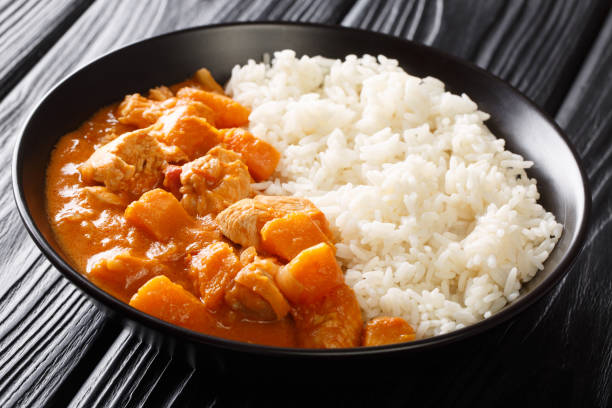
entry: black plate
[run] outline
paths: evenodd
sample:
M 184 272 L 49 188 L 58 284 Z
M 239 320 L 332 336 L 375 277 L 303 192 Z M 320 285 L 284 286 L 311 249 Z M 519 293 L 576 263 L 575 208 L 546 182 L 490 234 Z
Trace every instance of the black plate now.
M 590 204 L 590 195 L 584 173 L 573 149 L 558 126 L 530 101 L 511 86 L 472 64 L 427 47 L 389 36 L 360 30 L 311 24 L 248 23 L 210 26 L 176 32 L 136 43 L 106 55 L 70 75 L 47 94 L 30 116 L 16 145 L 13 161 L 13 188 L 18 210 L 31 236 L 48 259 L 71 281 L 111 313 L 143 329 L 154 338 L 190 351 L 213 351 L 216 356 L 303 357 L 330 357 L 343 359 L 405 355 L 464 339 L 511 318 L 542 297 L 566 274 L 583 244 Z M 542 271 L 524 287 L 518 299 L 491 318 L 448 334 L 404 344 L 370 348 L 331 350 L 286 349 L 241 343 L 200 334 L 167 323 L 140 312 L 119 301 L 98 288 L 69 265 L 52 235 L 45 210 L 44 186 L 46 166 L 55 143 L 64 134 L 76 128 L 100 107 L 121 99 L 125 94 L 145 91 L 151 87 L 181 81 L 202 66 L 207 67 L 221 83 L 228 79 L 233 66 L 251 59 L 260 60 L 263 54 L 288 47 L 302 54 L 341 58 L 348 54 L 381 54 L 396 59 L 409 73 L 419 76 L 434 76 L 445 82 L 448 90 L 469 95 L 491 118 L 487 123 L 494 134 L 505 139 L 509 149 L 536 163 L 528 174 L 537 178 L 542 203 L 564 226 L 564 233 Z

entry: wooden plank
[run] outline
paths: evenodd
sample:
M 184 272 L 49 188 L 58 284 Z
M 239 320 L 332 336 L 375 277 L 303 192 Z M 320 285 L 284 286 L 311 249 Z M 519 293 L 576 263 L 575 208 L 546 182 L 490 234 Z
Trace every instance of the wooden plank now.
M 452 347 L 406 361 L 407 374 L 392 381 L 381 381 L 368 377 L 368 389 L 364 391 L 358 387 L 325 389 L 319 385 L 317 396 L 303 395 L 300 400 L 303 405 L 345 405 L 380 406 L 386 404 L 400 406 L 409 401 L 418 401 L 419 406 L 610 406 L 612 354 L 609 345 L 612 338 L 611 299 L 608 268 L 612 259 L 601 255 L 608 254 L 611 245 L 612 185 L 610 165 L 612 124 L 612 97 L 610 75 L 612 68 L 612 24 L 610 16 L 585 66 L 556 119 L 567 129 L 585 162 L 594 190 L 594 232 L 572 273 L 553 293 L 526 312 L 519 319 Z M 213 399 L 203 402 L 232 406 L 248 405 L 263 406 L 283 403 L 284 394 L 274 396 L 253 386 L 239 393 L 220 387 Z M 525 70 L 523 90 L 535 95 L 547 93 L 541 78 L 527 71 L 550 68 L 541 61 L 532 61 L 533 57 L 526 53 L 523 61 L 520 54 L 508 57 L 517 68 L 508 70 L 504 75 Z M 390 24 L 398 16 L 391 13 L 384 18 L 374 19 L 369 15 L 380 15 L 380 9 L 369 4 L 363 18 L 369 18 L 372 26 L 398 30 L 399 25 Z M 513 47 L 503 42 L 504 35 L 496 34 L 498 40 L 488 40 L 488 44 L 498 44 L 472 55 L 492 55 Z M 568 63 L 564 73 L 551 72 L 558 82 L 581 59 L 577 57 L 575 61 Z M 197 385 L 183 389 L 184 399 L 197 394 Z M 452 37 L 438 29 L 432 40 Z M 516 47 L 529 50 L 530 44 L 524 43 Z M 463 56 L 470 56 L 470 47 L 466 47 Z M 524 12 L 514 11 L 515 19 Z M 553 92 L 548 94 L 552 101 L 556 97 Z M 537 27 L 538 23 L 531 19 L 531 24 Z M 415 9 L 414 13 L 428 14 Z M 508 18 L 505 11 L 499 15 Z M 422 38 L 428 38 L 424 29 Z M 554 53 L 564 54 L 555 48 Z M 196 379 L 192 384 L 202 384 Z M 549 111 L 555 110 L 550 104 Z
M 554 113 L 557 109 L 602 23 L 610 4 L 608 0 L 568 1 L 545 0 L 541 1 L 515 0 L 511 1 L 497 0 L 485 1 L 475 0 L 453 1 L 397 0 L 359 0 L 341 24 L 392 34 L 426 44 L 474 62 L 510 82 L 550 113 Z
M 12 198 L 10 172 L 0 174 L 0 223 L 3 233 L 0 237 L 0 258 L 6 260 L 0 274 L 0 397 L 0 406 L 23 405 L 40 405 L 51 400 L 63 405 L 70 401 L 65 395 L 74 395 L 85 378 L 72 377 L 73 372 L 88 375 L 92 359 L 99 358 L 100 351 L 98 344 L 111 344 L 116 332 L 106 322 L 104 317 L 83 294 L 65 280 L 44 258 L 28 237 L 18 217 Z M 71 71 L 106 52 L 137 40 L 170 31 L 195 25 L 232 20 L 260 20 L 270 16 L 279 19 L 334 23 L 339 20 L 352 1 L 338 0 L 331 2 L 320 0 L 291 2 L 268 0 L 250 2 L 214 0 L 204 3 L 195 0 L 175 2 L 161 0 L 133 2 L 115 0 L 95 2 L 5 97 L 0 103 L 0 164 L 9 169 L 14 138 L 29 111 L 45 92 Z M 136 389 L 138 395 L 145 396 L 138 376 L 133 383 L 125 383 L 121 377 L 113 377 L 107 385 L 109 391 L 101 394 L 97 404 L 116 403 Z M 136 347 L 133 359 L 145 374 L 152 354 L 146 347 Z M 103 377 L 107 373 L 93 370 L 92 378 Z M 46 11 L 46 8 L 33 8 L 31 13 Z M 47 21 L 40 16 L 37 21 Z
M 568 283 L 560 287 L 546 301 L 541 302 L 517 321 L 502 326 L 457 346 L 406 362 L 409 374 L 392 381 L 381 382 L 371 377 L 366 391 L 353 387 L 349 389 L 319 387 L 316 395 L 301 396 L 300 400 L 303 405 L 352 405 L 379 406 L 394 400 L 399 405 L 408 399 L 420 402 L 418 406 L 496 406 L 502 404 L 519 404 L 523 406 L 566 405 L 568 401 L 579 406 L 587 395 L 587 405 L 609 406 L 610 379 L 607 370 L 610 365 L 610 353 L 606 347 L 610 340 L 608 314 L 604 314 L 597 324 L 584 324 L 584 318 L 602 310 L 609 310 L 610 293 L 600 293 L 598 303 L 580 311 L 571 306 L 584 303 L 588 293 L 576 288 L 602 285 L 591 281 L 588 274 L 578 274 L 583 281 L 576 286 Z M 180 385 L 181 401 L 234 406 L 246 405 L 263 406 L 282 404 L 292 397 L 282 393 L 274 394 L 261 391 L 259 384 L 243 388 L 241 393 L 234 393 L 231 387 L 217 386 L 215 394 L 206 399 L 197 399 L 201 394 L 201 384 L 205 382 L 205 374 L 200 371 L 193 374 L 187 369 L 181 372 L 190 380 Z M 595 78 L 600 83 L 605 82 L 612 65 L 606 62 Z M 597 112 L 609 112 L 610 105 L 595 106 L 578 101 L 585 111 L 592 108 Z M 592 340 L 585 332 L 602 336 L 592 349 L 589 344 Z M 574 314 L 573 329 L 568 329 L 568 310 Z M 575 351 L 583 347 L 591 357 L 586 359 Z M 610 243 L 608 237 L 596 251 L 603 251 Z M 610 128 L 603 127 L 601 135 L 610 134 Z M 610 39 L 606 36 L 598 44 L 609 44 Z M 574 272 L 567 280 L 571 281 L 578 273 Z M 604 155 L 595 162 L 600 162 L 609 156 Z M 600 145 L 599 149 L 609 145 L 609 141 Z M 599 120 L 588 121 L 596 126 Z M 591 113 L 591 117 L 598 118 L 597 113 Z M 599 273 L 603 275 L 607 271 L 602 268 Z M 589 79 L 592 73 L 582 74 Z M 591 60 L 599 60 L 596 54 Z
M 84 11 L 94 0 L 54 0 L 50 1 L 24 0 L 5 0 L 0 3 L 0 35 L 2 39 L 0 46 L 1 63 L 0 68 L 0 99 L 19 81 L 31 67 L 57 40 L 63 33 Z
M 581 322 L 581 317 L 597 312 L 601 304 L 575 300 L 578 307 L 569 311 L 573 314 L 573 331 L 565 331 L 567 302 L 555 303 L 567 296 L 583 296 L 592 283 L 586 275 L 577 288 L 560 287 L 549 302 L 542 303 L 518 322 L 498 328 L 471 341 L 411 365 L 410 372 L 419 374 L 384 383 L 374 381 L 367 390 L 324 388 L 321 394 L 304 396 L 303 403 L 320 403 L 322 394 L 332 405 L 380 405 L 381 397 L 404 401 L 408 393 L 427 397 L 423 406 L 472 405 L 492 406 L 501 401 L 547 405 L 573 401 L 593 390 L 588 380 L 573 383 L 569 367 L 580 359 L 573 349 L 582 346 L 571 337 L 593 330 L 602 337 L 593 350 L 600 351 L 610 333 Z M 16 217 L 8 189 L 10 180 L 4 174 L 0 179 L 0 187 L 5 192 L 0 199 L 0 224 L 7 233 L 0 238 L 0 256 L 10 261 L 0 273 L 0 323 L 0 349 L 7 358 L 0 360 L 0 378 L 10 378 L 0 383 L 0 406 L 41 404 L 56 390 L 54 405 L 66 406 L 58 393 L 74 394 L 81 383 L 60 382 L 84 364 L 92 343 L 99 342 L 106 330 L 100 315 L 86 302 L 44 260 L 26 237 Z M 161 1 L 146 3 L 116 2 L 96 2 L 49 53 L 0 104 L 0 159 L 7 166 L 11 147 L 10 137 L 15 134 L 28 108 L 56 81 L 77 66 L 110 49 L 134 40 L 174 29 L 206 22 L 264 18 L 309 19 L 332 22 L 343 14 L 338 11 L 330 12 L 324 2 L 313 2 L 312 8 L 299 1 L 290 7 L 287 2 L 211 2 L 204 4 L 192 1 L 170 3 Z M 190 396 L 201 394 L 203 374 L 184 367 L 175 367 L 128 333 L 121 335 L 102 361 L 110 362 L 95 367 L 74 402 L 75 406 L 97 405 L 154 404 L 162 395 L 169 404 L 182 405 L 184 401 L 203 404 L 253 405 L 283 402 L 254 388 L 237 394 L 228 387 L 202 400 L 192 401 Z M 498 60 L 498 51 L 516 47 L 529 50 L 531 45 L 508 40 L 516 22 L 497 29 L 496 19 L 512 17 L 521 21 L 529 15 L 513 3 L 495 3 L 494 19 L 472 3 L 464 2 L 463 18 L 448 16 L 459 2 L 403 2 L 387 13 L 389 3 L 359 1 L 356 8 L 374 28 L 423 41 L 477 61 L 479 55 L 491 55 L 487 66 Z M 597 378 L 598 385 L 591 398 L 606 405 L 609 382 L 601 372 L 611 365 L 608 351 L 600 355 L 604 361 L 593 365 L 596 356 L 580 365 L 584 378 Z M 489 18 L 487 28 L 475 23 L 464 39 L 455 33 L 470 12 L 480 18 Z M 127 376 L 116 376 L 109 368 L 127 357 L 129 362 L 120 372 L 138 374 L 133 382 Z M 26 317 L 35 313 L 43 316 L 68 316 L 65 320 L 53 320 L 47 325 Z M 601 141 L 590 149 L 605 151 L 593 159 L 594 164 L 606 159 L 605 148 L 610 145 Z M 599 10 L 594 2 L 586 2 L 580 21 L 589 21 L 584 10 Z M 517 56 L 507 58 L 517 67 L 530 68 L 529 64 Z M 529 73 L 524 90 L 535 90 L 530 81 L 541 81 Z M 610 64 L 598 70 L 600 80 L 605 80 Z M 12 354 L 29 357 L 22 364 L 10 358 Z M 102 391 L 100 398 L 87 395 L 90 390 Z M 91 340 L 85 343 L 76 333 L 85 333 Z M 150 395 L 145 391 L 150 384 L 158 384 Z M 571 109 L 564 106 L 565 117 L 572 118 Z M 581 32 L 570 21 L 568 31 Z M 606 179 L 606 172 L 594 171 L 597 177 Z M 605 104 L 591 104 L 595 109 L 609 107 Z M 75 321 L 88 322 L 74 330 Z M 521 377 L 510 377 L 511 373 L 523 373 Z M 610 224 L 602 224 L 603 235 Z M 546 379 L 534 371 L 546 372 Z M 38 330 L 29 330 L 29 321 Z M 546 388 L 551 381 L 559 386 Z M 597 267 L 597 260 L 586 260 Z M 343 9 L 347 2 L 335 4 Z M 61 376 L 57 382 L 49 381 L 57 376 Z M 163 387 L 172 378 L 171 387 Z M 359 18 L 350 16 L 357 25 Z M 55 361 L 62 356 L 72 357 Z
M 77 289 L 59 277 L 57 273 L 49 273 L 48 265 L 45 269 L 46 275 L 39 283 L 44 291 L 36 290 L 21 297 L 22 302 L 31 304 L 23 307 L 7 310 L 12 320 L 9 324 L 4 320 L 0 346 L 0 406 L 21 406 L 37 400 L 46 400 L 52 395 L 53 391 L 64 379 L 67 373 L 66 368 L 71 366 L 71 361 L 80 359 L 105 325 L 102 316 Z M 44 383 L 40 382 L 41 377 L 45 379 Z M 46 280 L 51 281 L 48 287 Z
M 585 246 L 572 273 L 567 279 L 555 302 L 548 307 L 548 312 L 544 317 L 544 322 L 556 319 L 565 321 L 562 330 L 568 353 L 563 356 L 564 364 L 574 370 L 579 377 L 585 379 L 574 392 L 585 397 L 581 402 L 575 397 L 576 404 L 599 406 L 610 406 L 612 402 L 612 350 L 610 346 L 612 339 L 612 286 L 610 282 L 610 267 L 612 260 L 612 167 L 612 49 L 612 10 L 599 36 L 557 116 L 557 121 L 566 131 L 583 161 L 592 188 L 592 207 L 591 226 Z M 542 330 L 548 329 L 544 323 Z
M 612 12 L 609 12 L 596 41 L 560 109 L 556 119 L 564 129 L 583 160 L 593 194 L 593 204 L 590 231 L 583 250 L 569 275 L 551 294 L 509 324 L 499 327 L 455 348 L 457 355 L 450 356 L 446 362 L 449 366 L 461 367 L 461 371 L 452 376 L 456 387 L 444 376 L 440 387 L 426 386 L 416 393 L 415 397 L 445 389 L 445 393 L 434 399 L 431 405 L 486 406 L 509 405 L 527 406 L 610 406 L 612 402 L 612 353 L 610 347 L 612 340 L 612 287 L 609 276 L 609 266 L 612 262 L 612 183 L 612 83 L 610 74 L 612 69 Z
M 130 401 L 135 387 L 139 384 L 142 378 L 154 360 L 158 352 L 152 345 L 148 344 L 141 339 L 129 328 L 124 328 L 91 375 L 71 401 L 70 406 L 84 406 L 88 407 L 119 404 L 117 406 L 127 406 L 136 401 Z

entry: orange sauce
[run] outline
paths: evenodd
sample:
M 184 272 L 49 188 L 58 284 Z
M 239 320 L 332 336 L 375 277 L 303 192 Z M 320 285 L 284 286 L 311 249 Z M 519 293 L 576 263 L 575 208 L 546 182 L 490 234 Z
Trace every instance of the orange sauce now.
M 90 197 L 83 188 L 89 186 L 82 179 L 77 166 L 86 161 L 94 151 L 118 135 L 137 128 L 119 123 L 115 114 L 116 104 L 99 110 L 77 130 L 62 136 L 53 152 L 47 172 L 46 203 L 51 224 L 57 240 L 64 253 L 78 271 L 89 277 L 95 284 L 122 301 L 128 302 L 136 290 L 112 287 L 90 275 L 91 268 L 102 253 L 118 253 L 128 250 L 135 256 L 146 258 L 154 255 L 165 267 L 165 275 L 172 281 L 177 283 L 197 297 L 193 283 L 189 276 L 189 264 L 185 256 L 176 259 L 172 256 L 179 248 L 187 246 L 189 242 L 180 242 L 178 236 L 166 242 L 155 241 L 144 232 L 126 222 L 124 215 L 125 206 L 115 206 L 102 203 Z M 296 347 L 295 325 L 290 317 L 270 322 L 253 321 L 224 305 L 215 314 L 215 319 L 197 326 L 198 331 L 216 336 L 253 343 L 287 347 Z M 197 218 L 196 223 L 206 224 L 206 220 Z

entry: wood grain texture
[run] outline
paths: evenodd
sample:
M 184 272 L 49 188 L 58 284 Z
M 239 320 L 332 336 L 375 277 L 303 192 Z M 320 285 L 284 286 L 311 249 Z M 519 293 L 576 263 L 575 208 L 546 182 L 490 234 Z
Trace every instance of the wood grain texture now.
M 557 120 L 565 130 L 583 160 L 592 191 L 592 214 L 587 242 L 573 273 L 568 277 L 559 295 L 559 300 L 550 309 L 547 319 L 557 319 L 565 317 L 566 324 L 563 328 L 563 334 L 574 349 L 584 347 L 583 353 L 568 353 L 568 366 L 572 366 L 585 381 L 584 394 L 588 402 L 605 406 L 612 404 L 612 287 L 610 275 L 612 236 L 612 13 L 610 13 L 599 36 L 557 116 Z M 585 333 L 583 341 L 576 339 L 577 333 Z
M 408 360 L 398 360 L 395 365 L 408 367 L 405 374 L 395 379 L 382 381 L 363 367 L 369 383 L 343 387 L 332 384 L 311 385 L 316 392 L 297 393 L 292 387 L 272 393 L 259 382 L 236 389 L 230 384 L 163 354 L 129 328 L 120 328 L 110 322 L 75 288 L 47 263 L 27 236 L 18 219 L 10 191 L 10 175 L 0 174 L 0 259 L 4 260 L 0 273 L 0 407 L 9 406 L 151 406 L 268 406 L 276 404 L 310 406 L 403 406 L 418 401 L 420 406 L 609 406 L 612 383 L 612 317 L 610 312 L 612 293 L 607 268 L 611 263 L 612 183 L 611 167 L 612 101 L 612 16 L 599 33 L 609 6 L 603 1 L 403 1 L 317 1 L 109 1 L 96 0 L 0 103 L 0 163 L 8 167 L 14 138 L 28 111 L 50 87 L 69 72 L 105 52 L 131 42 L 157 34 L 199 24 L 263 19 L 318 21 L 368 28 L 423 42 L 478 63 L 510 81 L 552 112 L 562 105 L 557 117 L 584 158 L 594 192 L 592 235 L 572 274 L 553 293 L 516 320 L 460 344 Z M 583 67 L 573 87 L 572 78 Z M 598 42 L 590 43 L 599 31 Z
M 184 398 L 183 392 L 186 385 L 190 384 L 195 370 L 182 361 L 177 361 L 162 352 L 154 345 L 141 338 L 132 328 L 124 328 L 83 385 L 79 388 L 69 404 L 65 401 L 55 400 L 58 405 L 74 407 L 119 406 L 171 406 Z M 195 384 L 193 386 L 202 388 L 201 385 Z M 209 393 L 213 394 L 212 388 Z
M 391 34 L 433 46 L 455 55 L 472 61 L 510 82 L 550 113 L 554 113 L 559 105 L 600 27 L 611 4 L 608 0 L 565 1 L 549 0 L 496 0 L 484 2 L 480 0 L 447 1 L 407 0 L 359 0 L 345 18 L 342 24 Z
M 74 372 L 87 376 L 91 359 L 97 359 L 100 352 L 98 344 L 107 344 L 116 333 L 116 329 L 109 329 L 104 317 L 84 295 L 64 279 L 43 257 L 28 236 L 19 219 L 12 198 L 10 172 L 0 174 L 0 230 L 0 259 L 4 260 L 0 278 L 0 406 L 36 406 L 50 400 L 64 406 L 66 393 L 76 393 L 75 385 L 79 385 L 85 380 L 70 374 Z M 22 79 L 0 103 L 0 164 L 9 169 L 14 139 L 32 107 L 55 83 L 75 69 L 106 52 L 137 40 L 170 31 L 195 25 L 232 20 L 261 20 L 272 14 L 273 18 L 335 23 L 352 2 L 340 0 L 329 3 L 323 0 L 288 2 L 262 1 L 251 2 L 214 0 L 210 1 L 105 1 L 99 0 L 89 7 Z M 104 404 L 122 401 L 131 388 L 118 385 L 113 381 L 123 381 L 123 377 L 104 378 L 107 387 L 96 391 L 101 393 L 98 400 L 76 400 L 76 405 Z M 30 18 L 46 24 L 47 17 L 35 13 L 54 14 L 36 4 L 30 8 Z M 142 356 L 137 354 L 147 349 L 135 348 L 133 361 L 144 361 L 143 373 L 147 371 L 149 354 Z M 15 49 L 24 48 L 33 39 L 26 36 L 22 45 L 14 44 Z M 79 4 L 65 2 L 67 10 Z M 2 10 L 11 10 L 8 2 Z M 66 378 L 71 381 L 67 384 L 61 382 Z M 107 373 L 99 365 L 102 374 Z
M 2 40 L 0 44 L 0 99 L 16 84 L 31 67 L 57 40 L 74 22 L 94 0 L 54 0 L 48 1 L 26 0 L 2 0 L 0 4 L 0 33 Z
M 41 259 L 29 270 L 29 274 L 37 279 L 21 279 L 18 286 L 3 296 L 2 305 L 0 340 L 0 407 L 25 406 L 39 400 L 46 400 L 66 376 L 70 367 L 81 358 L 104 325 L 103 317 L 76 288 L 71 285 L 55 271 L 51 269 L 47 262 Z M 39 382 L 42 377 L 45 381 Z

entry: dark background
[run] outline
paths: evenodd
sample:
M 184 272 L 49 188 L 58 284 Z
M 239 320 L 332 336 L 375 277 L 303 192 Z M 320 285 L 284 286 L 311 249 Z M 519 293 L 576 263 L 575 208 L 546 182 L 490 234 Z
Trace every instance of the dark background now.
M 412 1 L 356 0 L 213 0 L 209 1 L 181 0 L 0 0 L 0 163 L 4 168 L 0 179 L 0 407 L 25 406 L 268 406 L 274 404 L 316 406 L 535 406 L 612 406 L 612 199 L 612 16 L 610 0 L 416 0 Z M 13 202 L 9 169 L 13 145 L 25 118 L 44 93 L 67 74 L 104 53 L 140 39 L 186 27 L 219 22 L 268 20 L 308 21 L 364 28 L 415 40 L 472 61 L 513 84 L 555 118 L 568 135 L 582 159 L 590 181 L 593 198 L 591 224 L 585 248 L 568 277 L 544 299 L 512 321 L 469 340 L 410 360 L 396 361 L 394 369 L 399 374 L 389 379 L 363 366 L 363 382 L 334 381 L 280 384 L 261 378 L 251 384 L 237 384 L 217 376 L 204 367 L 192 368 L 185 362 L 172 359 L 132 331 L 105 317 L 89 300 L 46 261 L 22 227 Z

